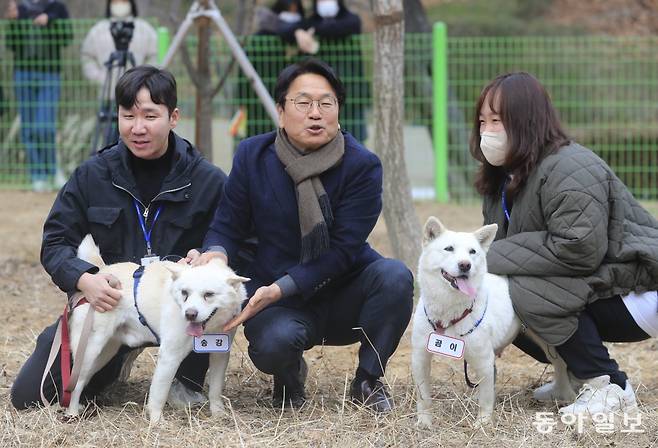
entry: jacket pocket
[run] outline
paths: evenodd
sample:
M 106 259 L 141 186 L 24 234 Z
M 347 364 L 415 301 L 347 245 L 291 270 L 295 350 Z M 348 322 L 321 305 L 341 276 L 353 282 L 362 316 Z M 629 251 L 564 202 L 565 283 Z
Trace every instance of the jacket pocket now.
M 120 254 L 123 244 L 122 233 L 125 229 L 122 217 L 121 208 L 107 207 L 89 207 L 87 210 L 87 219 L 89 223 L 90 232 L 100 249 L 101 255 L 106 254 Z
M 201 247 L 208 226 L 207 217 L 202 213 L 193 213 L 170 218 L 167 223 L 166 242 L 163 241 L 162 247 L 168 247 L 169 254 L 183 256 L 191 249 Z

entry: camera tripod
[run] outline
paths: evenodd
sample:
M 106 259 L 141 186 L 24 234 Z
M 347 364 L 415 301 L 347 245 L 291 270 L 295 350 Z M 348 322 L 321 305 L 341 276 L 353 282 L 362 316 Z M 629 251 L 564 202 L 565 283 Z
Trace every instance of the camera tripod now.
M 207 18 L 213 22 L 221 33 L 226 41 L 232 53 L 246 77 L 250 82 L 268 114 L 276 125 L 278 122 L 278 115 L 275 104 L 267 89 L 242 48 L 213 0 L 195 0 L 191 7 L 185 19 L 178 29 L 162 62 L 161 67 L 166 68 L 182 43 L 185 36 L 193 25 L 196 19 Z
M 126 49 L 120 50 L 115 50 L 104 64 L 106 68 L 106 73 L 101 92 L 100 105 L 97 114 L 97 118 L 91 150 L 91 155 L 95 154 L 98 150 L 118 140 L 117 119 L 117 107 L 114 95 L 113 89 L 116 82 L 129 67 L 135 67 L 134 55 Z

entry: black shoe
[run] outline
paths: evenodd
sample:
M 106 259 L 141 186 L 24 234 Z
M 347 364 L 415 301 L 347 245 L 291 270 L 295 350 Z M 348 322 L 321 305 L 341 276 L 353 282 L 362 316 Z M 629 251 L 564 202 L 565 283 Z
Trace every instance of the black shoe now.
M 280 408 L 284 407 L 294 409 L 298 409 L 302 407 L 306 401 L 304 386 L 308 372 L 308 368 L 306 363 L 302 356 L 300 363 L 298 374 L 287 384 L 281 377 L 274 376 L 274 382 L 272 400 L 272 404 L 274 408 Z
M 367 379 L 360 380 L 354 379 L 351 385 L 351 397 L 352 401 L 369 408 L 378 413 L 386 413 L 392 411 L 394 406 L 393 399 L 391 398 L 382 382 L 378 379 L 373 382 Z

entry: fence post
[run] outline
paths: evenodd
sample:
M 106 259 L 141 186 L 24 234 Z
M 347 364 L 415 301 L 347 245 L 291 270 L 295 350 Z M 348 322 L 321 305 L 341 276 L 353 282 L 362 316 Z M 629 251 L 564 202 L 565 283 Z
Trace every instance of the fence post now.
M 170 45 L 170 40 L 171 40 L 170 36 L 169 29 L 163 26 L 157 27 L 157 35 L 158 57 L 158 64 L 161 65 L 168 50 Z
M 433 51 L 433 124 L 433 140 L 435 164 L 435 197 L 438 202 L 445 202 L 449 201 L 448 180 L 448 123 L 447 114 L 448 108 L 447 101 L 448 97 L 447 78 L 447 29 L 445 23 L 438 22 L 433 25 L 433 37 L 432 41 Z

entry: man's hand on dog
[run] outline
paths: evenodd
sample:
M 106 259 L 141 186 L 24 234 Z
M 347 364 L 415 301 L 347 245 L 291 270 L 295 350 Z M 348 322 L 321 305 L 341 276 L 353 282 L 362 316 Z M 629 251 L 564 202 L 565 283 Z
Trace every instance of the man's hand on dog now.
M 223 331 L 227 332 L 238 326 L 255 315 L 267 306 L 279 300 L 282 294 L 280 287 L 276 284 L 271 284 L 271 285 L 258 288 L 254 294 L 249 300 L 247 304 L 240 313 L 223 327 Z
M 215 251 L 209 251 L 202 254 L 196 249 L 191 249 L 187 254 L 187 256 L 179 261 L 179 263 L 188 264 L 192 266 L 198 266 L 206 264 L 212 260 L 212 259 L 217 258 L 221 260 L 228 265 L 228 261 L 227 257 L 224 253 Z
M 112 310 L 117 304 L 122 295 L 121 286 L 116 277 L 110 274 L 103 273 L 93 274 L 84 272 L 78 281 L 77 285 L 77 289 L 81 291 L 86 299 L 93 307 L 97 312 L 103 312 Z

